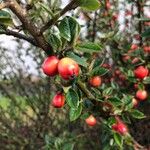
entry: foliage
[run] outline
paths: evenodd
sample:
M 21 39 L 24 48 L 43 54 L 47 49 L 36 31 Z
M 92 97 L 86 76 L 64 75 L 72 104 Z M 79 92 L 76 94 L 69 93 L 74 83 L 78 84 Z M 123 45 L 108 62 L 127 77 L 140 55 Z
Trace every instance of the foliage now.
M 2 115 L 0 117 L 1 124 L 0 128 L 2 140 L 2 145 L 3 149 L 54 149 L 59 150 L 88 149 L 99 149 L 100 146 L 103 150 L 114 149 L 144 149 L 144 147 L 137 143 L 128 129 L 136 119 L 143 119 L 148 117 L 139 108 L 144 104 L 149 105 L 150 95 L 150 85 L 149 79 L 150 71 L 150 47 L 148 39 L 150 35 L 149 28 L 149 20 L 143 20 L 144 12 L 142 11 L 144 4 L 144 0 L 140 3 L 137 1 L 126 1 L 125 3 L 137 8 L 141 11 L 135 12 L 125 7 L 125 17 L 123 18 L 125 22 L 123 30 L 119 29 L 122 25 L 119 24 L 117 8 L 119 1 L 115 1 L 81 0 L 72 0 L 65 8 L 61 9 L 61 2 L 58 0 L 56 2 L 50 1 L 29 1 L 25 3 L 20 2 L 16 5 L 10 4 L 6 11 L 0 10 L 0 33 L 17 37 L 25 40 L 38 47 L 32 47 L 26 48 L 25 57 L 29 56 L 36 62 L 37 80 L 32 80 L 29 70 L 22 58 L 22 54 L 23 42 L 16 40 L 19 44 L 16 50 L 17 60 L 14 55 L 9 56 L 6 52 L 6 48 L 1 48 L 0 58 L 6 60 L 0 65 L 1 69 L 0 86 L 1 91 L 0 104 L 0 111 Z M 71 57 L 80 67 L 79 76 L 73 75 L 70 80 L 63 80 L 59 74 L 53 77 L 44 76 L 40 69 L 42 62 L 45 57 L 44 51 L 48 55 L 55 55 L 60 59 L 64 57 Z M 60 109 L 52 108 L 51 103 L 52 97 L 59 91 L 64 92 L 66 103 L 64 107 Z M 93 113 L 98 122 L 94 128 L 84 125 L 86 118 Z M 100 76 L 102 79 L 102 84 L 98 87 L 90 86 L 89 79 L 95 76 Z M 138 89 L 146 91 L 146 100 L 141 100 L 135 95 Z M 112 126 L 122 122 L 126 129 L 126 133 L 116 129 Z M 135 70 L 138 66 L 144 66 L 146 70 L 138 72 L 144 77 L 136 77 Z M 18 12 L 16 8 L 21 9 L 24 4 L 29 16 L 26 19 L 26 13 Z M 85 21 L 83 25 L 79 24 L 81 20 Z M 63 15 L 67 12 L 71 12 L 69 15 Z M 16 22 L 21 24 L 18 28 Z M 38 48 L 45 50 L 41 52 Z M 71 10 L 77 8 L 75 12 Z M 24 68 L 21 69 L 21 63 Z M 11 69 L 10 73 L 6 71 Z M 10 145 L 4 144 L 9 142 Z

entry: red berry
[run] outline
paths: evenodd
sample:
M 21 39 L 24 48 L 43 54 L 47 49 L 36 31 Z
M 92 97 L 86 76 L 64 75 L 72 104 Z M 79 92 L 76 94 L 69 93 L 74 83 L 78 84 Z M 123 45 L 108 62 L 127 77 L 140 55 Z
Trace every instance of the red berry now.
M 137 67 L 134 71 L 135 78 L 136 77 L 138 78 L 141 79 L 145 78 L 148 74 L 149 72 L 147 68 L 143 66 L 141 66 Z
M 92 115 L 91 115 L 85 120 L 88 125 L 91 126 L 95 126 L 97 122 L 96 118 Z
M 138 104 L 138 100 L 134 98 L 132 100 L 133 107 L 137 107 Z
M 89 81 L 90 85 L 94 86 L 92 87 L 97 87 L 101 85 L 102 82 L 101 77 L 97 76 L 92 77 Z
M 128 133 L 128 129 L 126 125 L 121 121 L 118 122 L 112 125 L 112 129 L 122 135 L 124 135 Z
M 47 57 L 44 61 L 42 65 L 43 72 L 47 75 L 49 76 L 53 76 L 57 74 L 58 72 L 57 66 L 58 66 L 59 59 L 55 56 L 49 56 L 51 57 Z
M 122 72 L 118 69 L 115 70 L 115 75 L 120 75 L 121 73 Z
M 122 59 L 124 62 L 128 62 L 131 58 L 130 56 L 125 54 L 126 55 L 123 55 Z
M 149 53 L 150 53 L 150 46 L 144 46 L 143 48 L 144 52 Z
M 73 76 L 78 76 L 79 72 L 79 67 L 77 63 L 73 60 L 70 58 L 66 57 L 64 58 L 63 58 L 59 61 L 58 66 L 58 71 L 61 77 L 66 80 L 72 79 Z
M 138 49 L 138 45 L 136 44 L 132 44 L 131 47 L 132 50 L 134 50 Z
M 140 59 L 138 57 L 134 57 L 136 58 L 132 58 L 134 59 L 130 62 L 133 64 L 137 63 L 137 61 L 138 63 Z
M 110 65 L 106 63 L 102 64 L 102 68 L 103 67 L 107 69 L 110 69 Z
M 140 34 L 135 34 L 134 37 L 136 40 L 140 40 L 141 36 L 140 38 Z
M 138 100 L 143 101 L 147 98 L 148 94 L 147 95 L 147 91 L 143 90 L 138 90 L 136 93 L 136 98 L 138 98 Z
M 118 132 L 123 135 L 124 135 L 128 132 L 127 128 L 125 124 L 120 122 L 119 124 L 118 122 Z
M 61 93 L 57 93 L 52 100 L 52 105 L 57 108 L 60 108 L 64 106 L 65 102 L 65 96 Z
M 136 89 L 138 89 L 138 84 L 136 82 L 134 85 L 135 90 Z

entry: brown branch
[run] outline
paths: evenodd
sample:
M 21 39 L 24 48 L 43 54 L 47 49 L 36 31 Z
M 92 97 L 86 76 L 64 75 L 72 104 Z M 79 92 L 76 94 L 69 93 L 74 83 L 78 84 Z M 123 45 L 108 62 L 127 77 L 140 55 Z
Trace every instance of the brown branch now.
M 5 3 L 4 2 L 0 3 L 0 10 L 5 8 L 8 7 L 9 7 L 9 3 Z
M 135 150 L 147 150 L 144 146 L 140 145 L 136 140 L 132 139 L 132 141 L 134 145 Z
M 7 29 L 3 31 L 0 31 L 0 34 L 4 34 L 10 36 L 14 36 L 14 37 L 28 41 L 30 43 L 35 46 L 38 46 L 35 40 L 31 37 L 29 37 L 25 35 L 18 32 Z
M 137 0 L 136 3 L 138 11 L 138 18 L 140 19 L 142 14 L 141 9 L 143 9 L 140 1 Z M 138 30 L 140 31 L 138 31 L 140 35 L 142 34 L 142 22 L 140 20 L 138 24 Z M 140 36 L 140 45 L 142 48 L 143 44 L 142 37 Z
M 74 9 L 79 5 L 76 4 L 76 0 L 72 0 L 64 9 L 63 8 L 61 12 L 57 14 L 50 20 L 41 28 L 40 33 L 42 33 L 46 30 L 51 26 L 57 22 L 57 20 L 67 12 L 72 9 Z
M 95 98 L 92 94 L 81 81 L 78 80 L 77 83 L 79 87 L 82 91 L 89 99 L 94 100 L 95 100 Z
M 36 42 L 38 46 L 39 47 L 43 49 L 47 54 L 51 54 L 52 56 L 53 52 L 53 49 L 51 45 L 47 43 L 47 42 L 44 37 L 42 33 L 41 35 L 39 29 L 35 26 L 33 22 L 31 22 L 27 15 L 26 11 L 18 4 L 16 0 L 6 0 L 7 3 L 9 3 L 9 9 L 19 18 L 23 25 L 26 30 L 28 30 L 31 35 L 32 35 Z

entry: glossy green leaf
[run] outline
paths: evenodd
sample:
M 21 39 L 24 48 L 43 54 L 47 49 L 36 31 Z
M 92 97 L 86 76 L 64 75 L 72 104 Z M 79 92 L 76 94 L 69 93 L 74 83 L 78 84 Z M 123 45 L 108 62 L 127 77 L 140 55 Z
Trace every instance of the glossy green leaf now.
M 100 7 L 100 2 L 97 0 L 79 0 L 77 1 L 79 5 L 79 6 L 86 10 L 90 10 L 90 11 L 99 9 Z
M 78 108 L 79 104 L 79 97 L 77 93 L 77 92 L 70 88 L 67 93 L 66 96 L 66 100 L 68 105 L 72 108 Z
M 95 59 L 95 61 L 93 67 L 94 68 L 100 66 L 98 67 L 102 66 L 103 62 L 104 64 L 105 58 L 99 58 Z
M 99 45 L 91 42 L 86 42 L 88 43 L 81 43 L 76 45 L 75 48 L 77 50 L 87 53 L 93 53 L 97 52 L 97 53 L 101 51 L 102 49 L 103 48 Z
M 145 79 L 144 77 L 143 83 L 146 84 L 150 84 L 150 77 L 146 77 Z
M 149 28 L 142 33 L 142 37 L 150 37 L 150 28 Z
M 150 19 L 148 18 L 141 18 L 137 20 L 141 21 L 146 22 L 150 21 Z
M 1 10 L 0 13 L 0 24 L 7 26 L 11 26 L 13 23 L 11 16 L 7 11 Z
M 84 120 L 90 116 L 91 115 L 87 112 L 86 112 L 79 117 Z
M 67 17 L 66 17 L 62 20 L 61 21 L 58 27 L 60 32 L 60 35 L 65 39 L 69 41 L 71 40 L 71 33 L 69 21 Z
M 113 97 L 108 99 L 114 106 L 118 106 L 122 105 L 122 101 L 117 97 Z
M 82 105 L 81 104 L 77 107 L 79 108 L 70 108 L 69 117 L 70 117 L 70 121 L 74 121 L 74 120 L 78 119 L 81 114 L 82 110 Z
M 76 20 L 72 17 L 66 16 L 68 17 L 66 17 L 62 20 L 61 21 L 58 27 L 58 28 L 60 32 L 60 36 L 67 40 L 68 41 L 72 44 L 74 44 L 74 43 L 78 37 L 79 35 L 80 30 L 80 26 Z
M 80 57 L 72 52 L 71 53 L 67 53 L 67 56 L 71 58 L 76 61 L 79 65 L 86 67 L 87 67 L 88 64 L 87 63 L 85 59 Z
M 91 71 L 90 75 L 93 76 L 98 76 L 96 75 L 102 76 L 106 74 L 106 72 L 107 74 L 109 70 L 105 68 L 101 67 L 97 66 L 99 67 L 96 67 Z
M 114 133 L 114 139 L 116 143 L 119 147 L 122 147 L 123 144 L 123 140 L 121 135 L 117 133 Z
M 62 150 L 73 150 L 75 145 L 75 143 L 68 143 L 68 142 L 63 146 Z
M 137 119 L 141 119 L 146 117 L 143 113 L 136 109 L 132 111 L 131 114 L 132 117 Z
M 48 41 L 52 46 L 54 50 L 58 50 L 61 46 L 62 45 L 62 41 L 61 41 L 60 37 L 54 34 L 51 34 L 50 36 L 49 34 Z
M 53 17 L 55 15 L 53 13 L 47 5 L 39 2 L 39 4 L 43 9 L 44 10 L 51 16 Z
M 112 94 L 113 90 L 113 88 L 111 87 L 107 88 L 103 91 L 102 95 L 103 94 L 104 96 L 108 96 Z

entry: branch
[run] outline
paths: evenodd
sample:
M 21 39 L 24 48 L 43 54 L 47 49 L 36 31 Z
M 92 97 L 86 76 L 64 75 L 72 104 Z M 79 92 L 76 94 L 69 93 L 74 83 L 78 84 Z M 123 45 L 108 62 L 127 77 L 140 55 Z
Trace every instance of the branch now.
M 142 14 L 142 10 L 141 12 L 142 7 L 141 2 L 140 2 L 137 0 L 136 3 L 138 11 L 138 19 L 140 19 Z M 140 31 L 138 31 L 140 35 L 142 34 L 142 22 L 140 20 L 138 24 L 138 30 Z M 142 48 L 143 44 L 142 37 L 141 35 L 140 37 L 140 45 Z
M 50 20 L 41 28 L 40 33 L 42 33 L 46 30 L 51 26 L 57 22 L 57 20 L 67 12 L 72 9 L 74 9 L 79 5 L 76 5 L 76 0 L 72 0 L 65 8 L 61 10 L 61 12 L 57 14 Z
M 39 30 L 34 24 L 28 17 L 26 13 L 22 7 L 18 4 L 16 0 L 6 0 L 7 3 L 9 3 L 9 9 L 19 18 L 23 25 L 26 30 L 28 30 L 28 32 L 32 35 L 36 42 L 38 46 L 39 47 L 43 49 L 47 54 L 51 54 L 52 56 L 53 52 L 53 49 L 51 45 L 47 43 L 47 42 L 44 37 L 43 34 L 41 34 Z
M 1 4 L 0 2 L 0 10 L 5 8 L 8 7 L 9 7 L 9 3 L 5 2 L 7 3 L 2 2 Z
M 78 80 L 77 83 L 80 88 L 86 96 L 90 99 L 95 100 L 95 98 L 92 94 L 81 81 Z
M 28 37 L 18 32 L 13 31 L 8 29 L 7 29 L 3 31 L 0 31 L 0 34 L 4 34 L 10 36 L 14 36 L 14 37 L 28 41 L 30 43 L 35 46 L 38 46 L 36 42 L 32 37 Z

